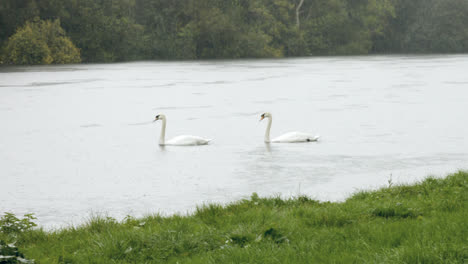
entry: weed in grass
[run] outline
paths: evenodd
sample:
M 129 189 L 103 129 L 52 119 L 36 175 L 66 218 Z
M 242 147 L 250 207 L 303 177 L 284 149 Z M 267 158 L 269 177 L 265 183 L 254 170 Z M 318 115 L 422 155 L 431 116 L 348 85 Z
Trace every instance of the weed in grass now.
M 263 233 L 264 238 L 269 239 L 270 239 L 277 244 L 285 243 L 289 243 L 289 239 L 278 230 L 274 228 L 270 228 Z
M 372 210 L 372 215 L 380 217 L 388 218 L 395 217 L 403 218 L 414 217 L 420 216 L 421 215 L 413 210 L 415 209 L 405 207 L 398 203 L 395 206 L 379 207 Z
M 24 218 L 20 219 L 16 217 L 13 213 L 6 212 L 0 219 L 0 232 L 9 236 L 15 236 L 23 232 L 27 231 L 36 226 L 38 226 L 32 221 L 36 219 L 38 219 L 33 215 L 35 214 L 26 214 L 25 213 Z

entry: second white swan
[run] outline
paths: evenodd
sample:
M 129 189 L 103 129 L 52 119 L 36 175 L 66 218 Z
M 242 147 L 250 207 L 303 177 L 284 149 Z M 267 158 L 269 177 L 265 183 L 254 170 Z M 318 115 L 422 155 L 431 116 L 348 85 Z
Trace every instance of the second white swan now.
M 290 143 L 309 142 L 313 142 L 318 141 L 318 140 L 320 136 L 301 132 L 290 132 L 282 135 L 271 140 L 270 139 L 270 131 L 272 123 L 272 117 L 271 113 L 266 112 L 261 115 L 261 117 L 260 121 L 261 121 L 266 118 L 268 118 L 268 122 L 265 134 L 264 141 L 267 143 Z
M 212 139 L 207 139 L 197 136 L 187 135 L 183 135 L 175 137 L 169 140 L 165 141 L 166 120 L 166 116 L 162 114 L 158 114 L 155 118 L 153 122 L 160 120 L 162 120 L 162 125 L 159 143 L 160 147 L 161 146 L 169 145 L 184 146 L 207 145 Z

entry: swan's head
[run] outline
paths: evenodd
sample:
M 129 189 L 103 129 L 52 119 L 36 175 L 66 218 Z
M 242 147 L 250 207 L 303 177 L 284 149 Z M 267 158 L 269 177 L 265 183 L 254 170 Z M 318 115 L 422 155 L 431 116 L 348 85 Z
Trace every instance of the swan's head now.
M 261 117 L 260 121 L 261 121 L 265 118 L 271 118 L 271 114 L 267 112 L 266 112 L 262 114 Z
M 154 121 L 153 122 L 155 122 L 155 121 L 165 119 L 165 115 L 161 114 L 157 114 L 159 115 L 156 115 Z

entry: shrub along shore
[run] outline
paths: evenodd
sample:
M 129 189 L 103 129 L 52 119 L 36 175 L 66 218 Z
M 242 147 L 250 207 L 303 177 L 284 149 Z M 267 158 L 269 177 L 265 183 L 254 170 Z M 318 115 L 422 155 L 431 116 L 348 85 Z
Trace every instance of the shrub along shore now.
M 198 208 L 193 215 L 164 217 L 155 215 L 139 219 L 128 217 L 121 222 L 108 218 L 96 218 L 81 226 L 52 231 L 31 228 L 32 217 L 14 220 L 15 216 L 5 215 L 0 221 L 0 255 L 16 255 L 28 260 L 34 259 L 34 263 L 468 263 L 468 172 L 459 172 L 442 179 L 430 178 L 413 185 L 389 186 L 376 191 L 363 191 L 355 194 L 342 203 L 321 202 L 302 197 L 285 200 L 278 198 L 260 198 L 254 193 L 251 198 L 225 206 L 211 204 Z M 16 263 L 16 258 L 0 258 L 0 263 Z

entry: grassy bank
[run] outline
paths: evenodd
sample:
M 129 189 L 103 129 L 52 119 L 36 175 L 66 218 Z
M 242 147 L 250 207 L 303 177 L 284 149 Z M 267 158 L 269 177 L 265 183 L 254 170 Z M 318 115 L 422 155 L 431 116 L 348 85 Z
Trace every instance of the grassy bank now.
M 264 199 L 254 195 L 249 199 L 226 206 L 211 205 L 200 208 L 192 216 L 176 216 L 168 217 L 152 216 L 141 219 L 128 218 L 121 223 L 111 219 L 94 219 L 81 227 L 49 232 L 38 230 L 18 231 L 0 234 L 0 239 L 9 242 L 16 240 L 16 246 L 27 259 L 35 259 L 35 263 L 227 263 L 468 263 L 468 172 L 459 172 L 442 179 L 429 178 L 418 184 L 409 186 L 392 186 L 375 191 L 357 193 L 342 203 L 319 202 L 303 197 L 287 200 L 276 198 Z

